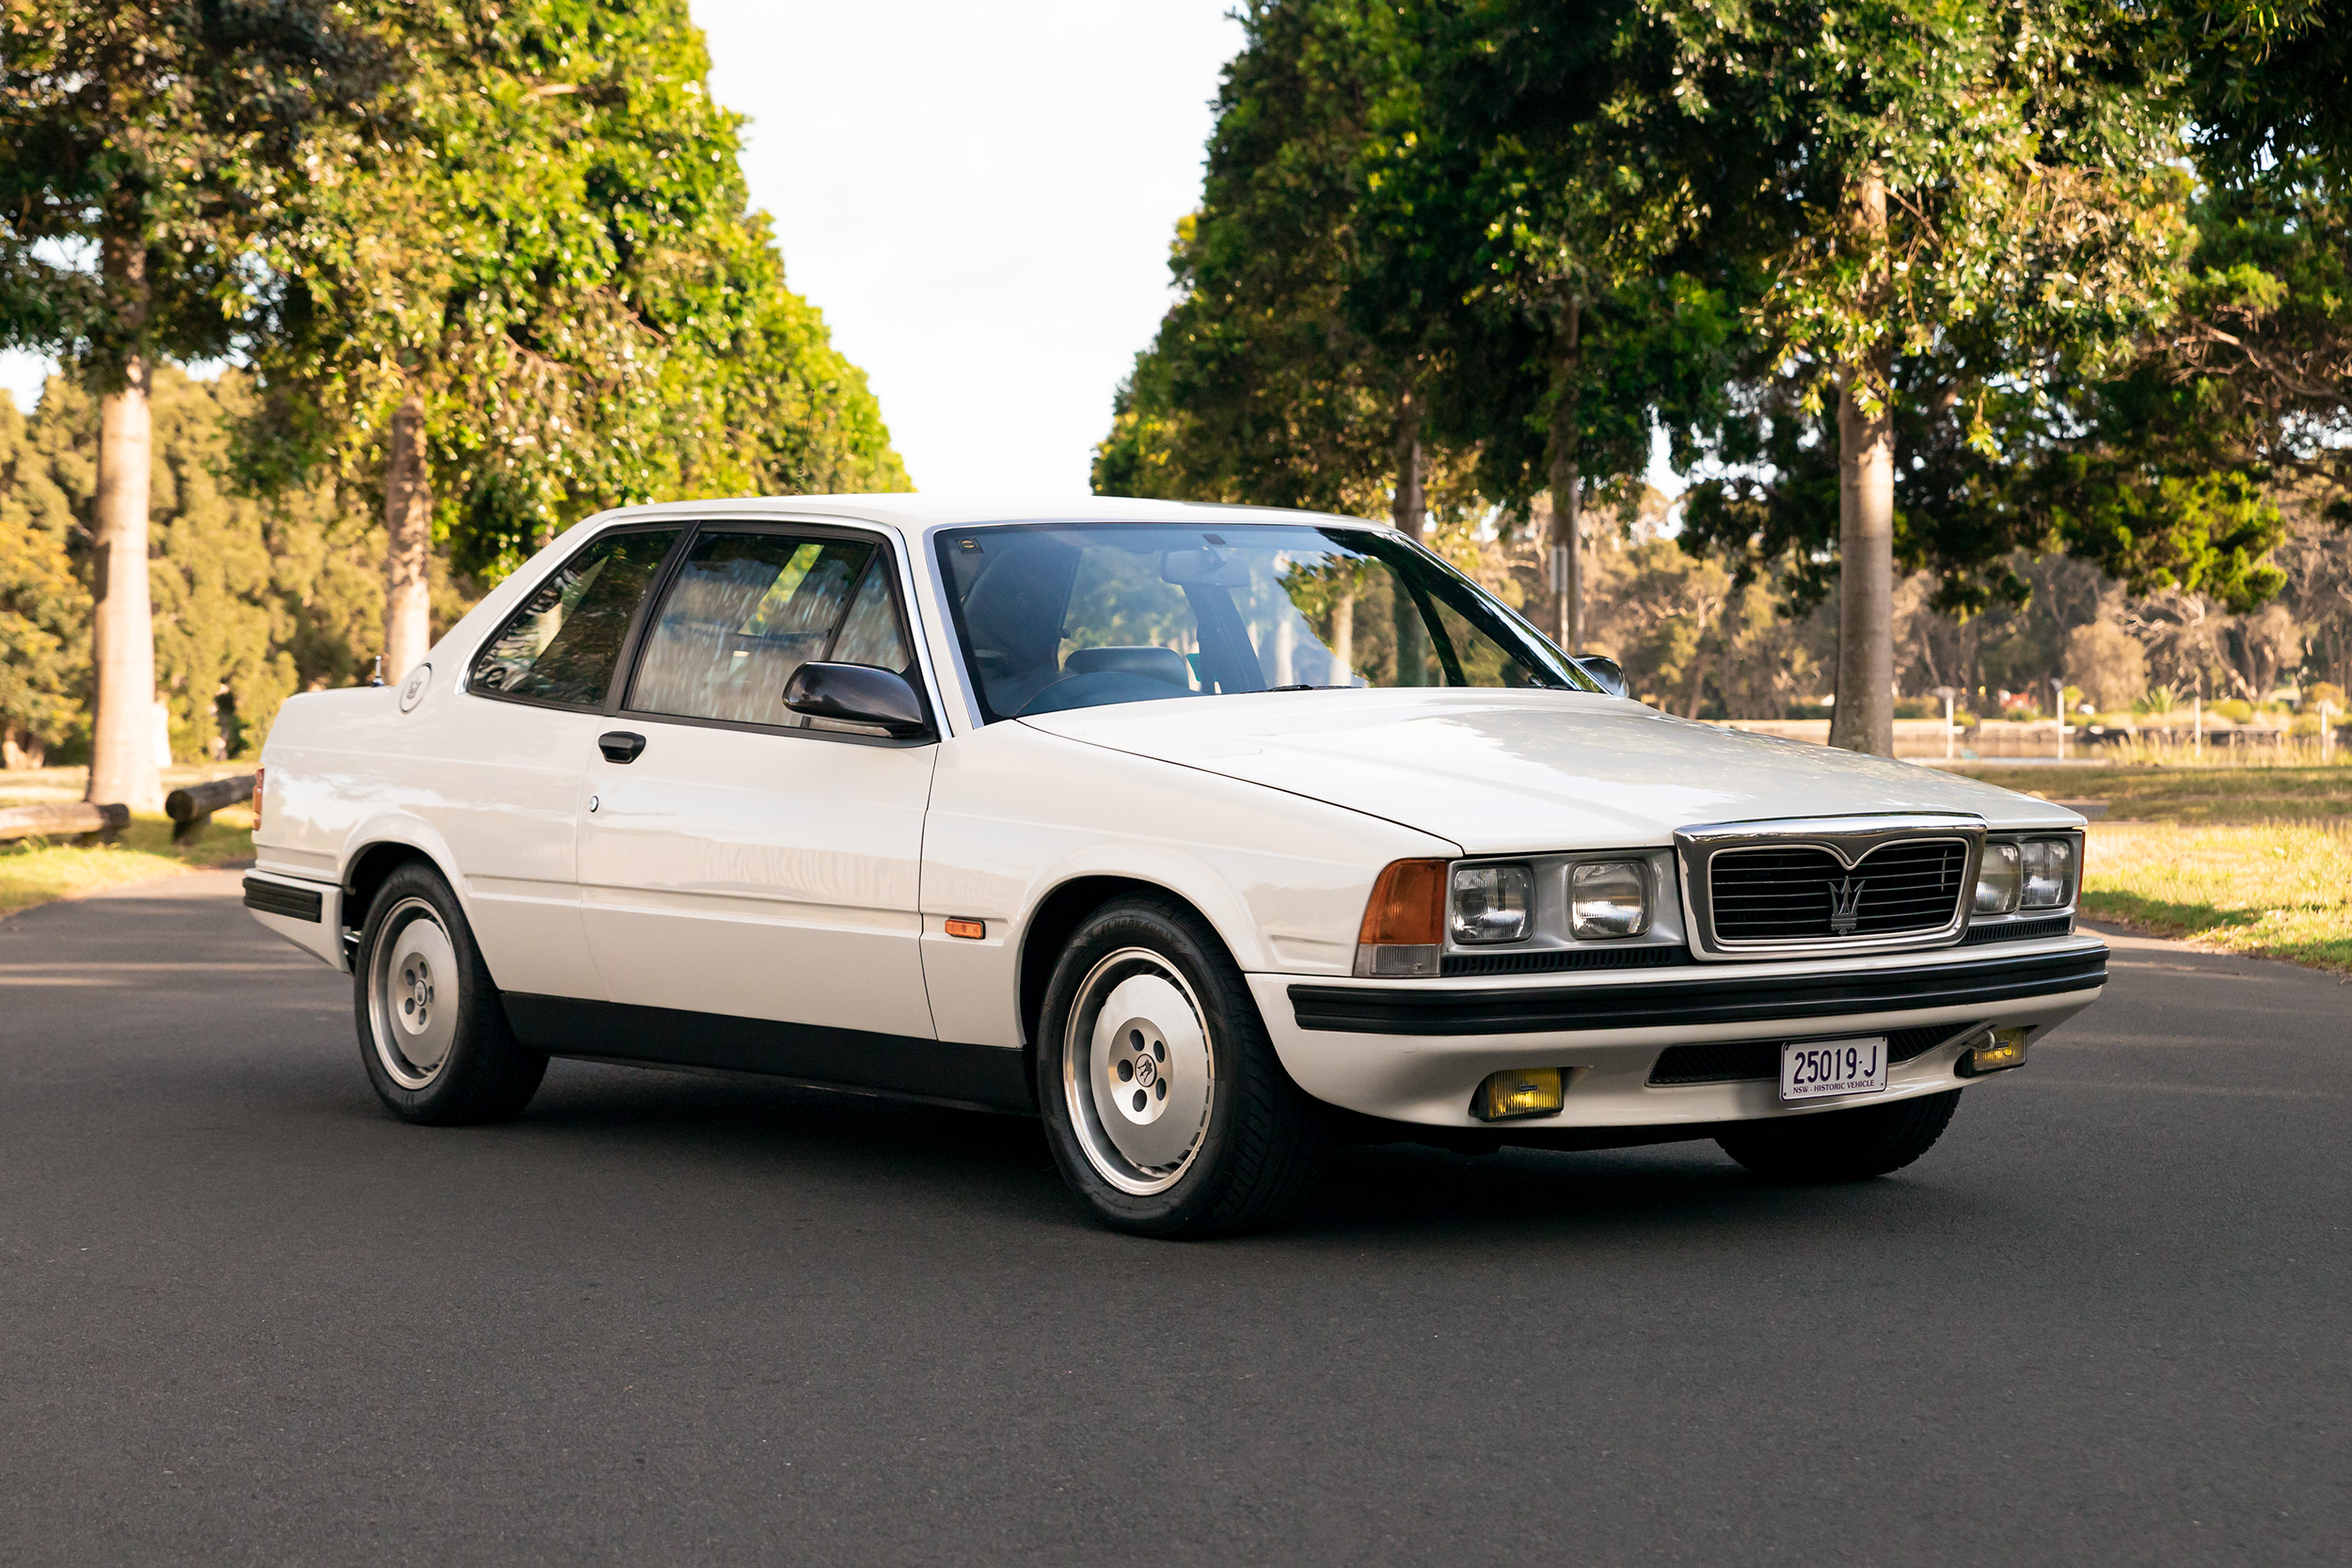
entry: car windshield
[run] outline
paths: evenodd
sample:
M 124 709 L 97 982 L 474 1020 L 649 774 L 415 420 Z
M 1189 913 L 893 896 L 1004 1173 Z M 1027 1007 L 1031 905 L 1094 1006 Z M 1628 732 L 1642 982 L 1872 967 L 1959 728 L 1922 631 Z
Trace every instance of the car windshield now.
M 1133 523 L 995 527 L 943 531 L 937 546 L 965 657 L 990 720 L 1137 701 L 1264 690 L 1452 686 L 1598 689 L 1483 590 L 1400 538 L 1370 528 L 1223 524 L 1208 529 Z

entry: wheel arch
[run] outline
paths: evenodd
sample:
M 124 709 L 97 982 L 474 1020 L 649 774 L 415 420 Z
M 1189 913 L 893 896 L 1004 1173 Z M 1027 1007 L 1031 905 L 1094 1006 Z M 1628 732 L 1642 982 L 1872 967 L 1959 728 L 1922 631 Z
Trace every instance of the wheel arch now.
M 347 853 L 342 877 L 342 923 L 346 942 L 350 942 L 364 926 L 371 904 L 385 881 L 403 864 L 418 862 L 433 869 L 447 881 L 464 908 L 464 890 L 442 856 L 412 836 L 388 834 L 368 839 Z
M 1098 873 L 1075 876 L 1055 886 L 1037 904 L 1023 929 L 1017 974 L 1017 1001 L 1025 1054 L 1033 1066 L 1043 1004 L 1055 967 L 1070 938 L 1089 915 L 1118 896 L 1146 894 L 1171 901 L 1200 918 L 1232 958 L 1232 944 L 1200 903 L 1166 883 L 1132 875 Z

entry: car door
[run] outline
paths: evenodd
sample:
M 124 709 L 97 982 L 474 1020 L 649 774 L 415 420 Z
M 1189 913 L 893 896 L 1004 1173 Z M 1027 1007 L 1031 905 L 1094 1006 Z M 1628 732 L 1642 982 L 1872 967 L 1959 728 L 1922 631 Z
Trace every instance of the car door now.
M 578 818 L 583 775 L 634 627 L 666 556 L 686 530 L 669 526 L 618 528 L 597 535 L 548 577 L 475 655 L 455 700 L 443 710 L 439 733 L 423 741 L 436 754 L 433 794 L 416 804 L 448 843 L 468 895 L 469 920 L 495 979 L 504 992 L 592 999 L 603 992 L 581 924 L 577 877 Z
M 625 1026 L 609 1051 L 808 1076 L 859 1076 L 838 1053 L 888 1047 L 872 1037 L 935 1039 L 922 976 L 917 897 L 923 820 L 937 747 L 803 719 L 783 707 L 784 686 L 803 661 L 829 659 L 897 670 L 917 683 L 892 544 L 879 534 L 837 527 L 706 524 L 681 552 L 648 623 L 626 696 L 610 727 L 632 739 L 590 760 L 580 853 L 582 908 L 592 951 L 611 1001 L 675 1015 L 645 1018 L 633 1044 Z M 689 1013 L 774 1022 L 799 1031 L 691 1030 L 679 1026 Z

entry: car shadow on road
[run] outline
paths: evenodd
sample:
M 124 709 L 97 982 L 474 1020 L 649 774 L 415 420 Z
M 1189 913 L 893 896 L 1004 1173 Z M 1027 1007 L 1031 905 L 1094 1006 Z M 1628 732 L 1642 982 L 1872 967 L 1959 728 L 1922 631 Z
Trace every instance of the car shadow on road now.
M 591 1160 L 601 1147 L 643 1170 L 647 1160 L 689 1170 L 834 1189 L 854 1184 L 913 1214 L 930 1209 L 942 1219 L 985 1212 L 1017 1225 L 1092 1228 L 1058 1179 L 1037 1120 L 744 1079 L 562 1063 L 516 1130 L 536 1144 L 558 1139 Z M 1351 1145 L 1338 1149 L 1315 1196 L 1263 1242 L 1446 1238 L 1454 1243 L 1561 1241 L 1792 1223 L 1871 1230 L 1890 1223 L 1952 1222 L 1982 1197 L 1936 1183 L 1931 1164 L 1881 1180 L 1823 1189 L 1759 1182 L 1703 1142 L 1579 1154 L 1517 1148 L 1472 1156 L 1410 1144 Z
M 1952 1222 L 1979 1199 L 1934 1182 L 1931 1169 L 1834 1187 L 1778 1184 L 1751 1177 L 1705 1141 L 1622 1149 L 1574 1153 L 1515 1148 L 1475 1157 L 1411 1145 L 1363 1146 L 1341 1150 L 1315 1198 L 1288 1228 L 1290 1233 L 1341 1239 L 1446 1237 L 1520 1243 L 1632 1235 L 1652 1238 L 1789 1224 L 1873 1231 L 1890 1223 Z

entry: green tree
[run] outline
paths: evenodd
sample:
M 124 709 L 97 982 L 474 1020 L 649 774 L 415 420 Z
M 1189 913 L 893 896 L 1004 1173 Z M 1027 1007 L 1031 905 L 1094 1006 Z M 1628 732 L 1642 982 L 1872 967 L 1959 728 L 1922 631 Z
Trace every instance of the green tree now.
M 278 253 L 300 326 L 262 367 L 276 396 L 274 428 L 302 460 L 333 454 L 342 474 L 381 473 L 387 543 L 383 649 L 394 679 L 430 642 L 429 578 L 437 533 L 461 569 L 495 578 L 577 518 L 613 503 L 816 482 L 860 489 L 906 484 L 862 375 L 832 351 L 819 318 L 787 289 L 761 214 L 747 213 L 738 158 L 740 120 L 710 101 L 707 51 L 682 1 L 531 0 L 494 9 L 444 3 L 412 23 L 413 68 L 404 83 L 415 139 L 355 179 L 319 187 Z
M 1627 0 L 1562 8 L 1555 0 L 1422 0 L 1397 9 L 1415 43 L 1403 87 L 1388 96 L 1363 156 L 1361 237 L 1348 292 L 1350 312 L 1366 335 L 1432 344 L 1431 425 L 1448 444 L 1476 452 L 1478 488 L 1518 518 L 1541 495 L 1553 550 L 1552 620 L 1563 646 L 1582 642 L 1582 514 L 1588 490 L 1631 511 L 1649 458 L 1653 420 L 1685 433 L 1710 426 L 1727 370 L 1724 279 L 1700 277 L 1708 260 L 1682 244 L 1679 228 L 1626 223 L 1595 176 L 1594 139 L 1613 78 L 1611 40 L 1630 11 Z
M 381 528 L 331 485 L 286 486 L 259 495 L 245 486 L 234 441 L 253 402 L 249 377 L 236 371 L 199 382 L 167 362 L 149 377 L 153 448 L 150 517 L 158 548 L 146 565 L 154 619 L 156 685 L 166 708 L 172 752 L 187 759 L 256 752 L 278 705 L 296 689 L 359 679 L 375 641 Z M 19 459 L 0 476 L 0 559 L 21 541 L 49 547 L 49 597 L 56 602 L 56 570 L 67 569 L 74 601 L 88 602 L 80 581 L 96 570 L 92 540 L 102 421 L 97 398 L 72 378 L 56 377 L 24 432 Z M 39 736 L 48 741 L 65 738 L 81 718 L 87 667 L 67 666 L 41 684 L 50 717 Z
M 346 7 L 311 0 L 255 4 L 96 0 L 11 0 L 0 24 L 0 342 L 73 357 L 101 398 L 94 525 L 95 696 L 89 796 L 151 810 L 162 804 L 153 747 L 154 650 L 148 586 L 148 508 L 152 434 L 148 393 L 160 360 L 217 357 L 268 326 L 254 287 L 255 243 L 271 233 L 314 172 L 348 153 L 386 82 L 389 56 Z
M 1788 2 L 1726 6 L 1692 0 L 1645 0 L 1616 40 L 1618 83 L 1604 111 L 1595 175 L 1638 220 L 1659 226 L 1689 214 L 1701 242 L 1747 258 L 1762 282 L 1750 320 L 1768 357 L 1752 383 L 1766 401 L 1786 388 L 1802 417 L 1835 409 L 1840 636 L 1834 743 L 1886 754 L 1891 749 L 1898 418 L 1907 389 L 1930 396 L 1979 451 L 1998 441 L 1984 404 L 2005 391 L 2037 387 L 2061 358 L 2093 369 L 2121 360 L 2137 333 L 2168 310 L 2186 232 L 2167 101 L 2130 17 L 2083 0 L 1878 0 L 1857 8 Z
M 11 398 L 0 393 L 0 748 L 8 768 L 40 767 L 51 748 L 69 738 L 83 716 L 82 693 L 87 680 L 87 594 L 73 571 L 70 548 L 76 524 L 70 499 L 56 482 L 34 424 L 18 412 Z
M 1098 493 L 1215 499 L 1354 513 L 1386 510 L 1401 531 L 1421 535 L 1431 471 L 1420 344 L 1375 343 L 1350 318 L 1346 293 L 1356 256 L 1360 157 L 1386 99 L 1396 90 L 1400 53 L 1390 8 L 1362 0 L 1260 0 L 1242 12 L 1248 41 L 1225 71 L 1206 162 L 1202 208 L 1180 225 L 1171 262 L 1180 296 L 1116 398 L 1111 433 L 1098 451 L 1094 482 Z
M 2337 0 L 2295 0 L 2283 5 L 2234 0 L 2182 0 L 2167 12 L 2167 44 L 2184 72 L 2178 102 L 2198 181 L 2192 213 L 2198 239 L 2175 319 L 2153 339 L 2126 386 L 2101 388 L 2088 415 L 2103 447 L 2176 483 L 2205 472 L 2231 473 L 2278 489 L 2309 489 L 2338 523 L 2352 521 L 2352 104 L 2344 90 L 2352 62 L 2352 9 Z

